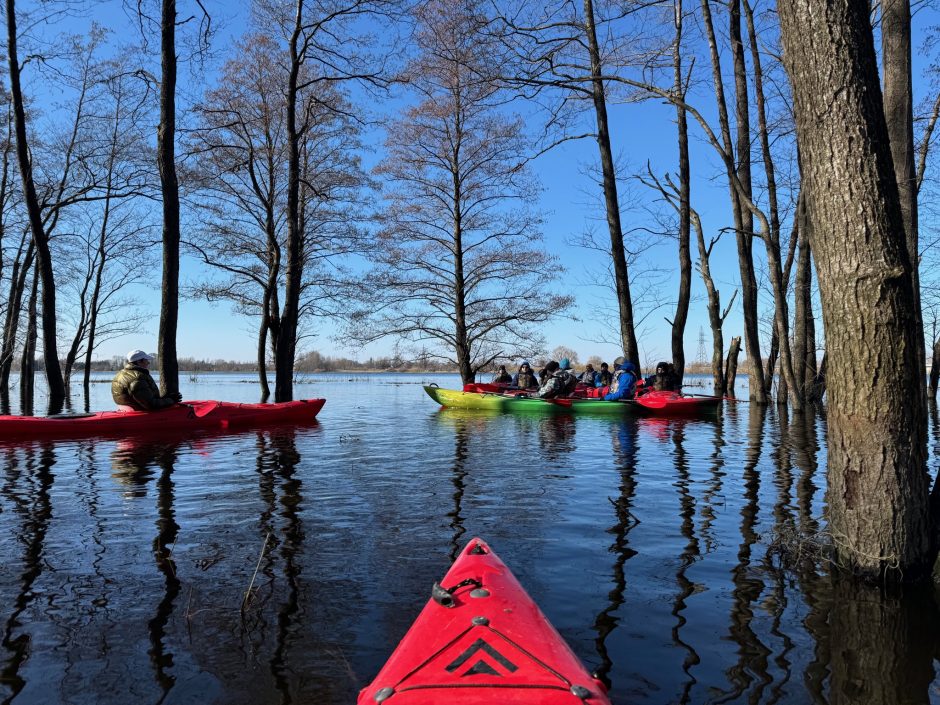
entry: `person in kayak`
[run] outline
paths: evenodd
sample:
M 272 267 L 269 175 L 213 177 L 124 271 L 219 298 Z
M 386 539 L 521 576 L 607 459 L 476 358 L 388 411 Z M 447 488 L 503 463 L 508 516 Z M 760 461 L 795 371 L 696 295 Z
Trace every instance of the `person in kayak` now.
M 570 363 L 570 361 L 567 357 L 560 360 L 559 365 L 559 370 L 566 373 L 565 388 L 562 394 L 566 396 L 573 393 L 578 383 L 578 377 L 574 371 Z
M 579 380 L 582 383 L 592 387 L 596 386 L 597 376 L 598 374 L 591 363 L 587 363 L 584 372 L 580 375 Z
M 609 369 L 608 363 L 602 362 L 600 367 L 600 371 L 596 374 L 595 385 L 597 387 L 606 387 L 610 385 L 612 381 L 612 375 Z
M 652 390 L 659 391 L 668 391 L 679 392 L 681 388 L 678 376 L 675 371 L 674 364 L 667 362 L 658 362 L 655 373 L 645 379 L 645 388 L 648 392 Z
M 116 374 L 112 382 L 112 396 L 115 403 L 120 406 L 127 406 L 139 411 L 152 411 L 169 407 L 181 401 L 182 397 L 179 393 L 161 396 L 158 388 L 149 371 L 149 365 L 154 358 L 141 350 L 133 350 L 127 354 L 125 366 Z
M 566 369 L 562 369 L 559 362 L 553 360 L 546 364 L 545 368 L 546 376 L 545 380 L 538 390 L 537 395 L 540 398 L 555 398 L 567 395 L 569 388 L 573 388 L 577 383 L 577 378 Z
M 500 365 L 497 371 L 492 380 L 492 383 L 497 384 L 510 384 L 513 378 L 506 369 L 505 365 Z
M 603 398 L 607 401 L 612 401 L 632 399 L 635 396 L 636 384 L 638 377 L 636 365 L 628 361 L 623 357 L 619 357 L 614 361 L 615 371 L 608 393 Z
M 523 389 L 538 389 L 539 385 L 536 375 L 527 361 L 523 360 L 517 372 L 511 379 L 511 385 Z

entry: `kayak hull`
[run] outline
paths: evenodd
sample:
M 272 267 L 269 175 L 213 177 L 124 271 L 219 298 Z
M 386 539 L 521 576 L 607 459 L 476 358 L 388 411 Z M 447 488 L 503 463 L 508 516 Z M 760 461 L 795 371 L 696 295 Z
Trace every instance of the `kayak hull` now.
M 73 417 L 0 416 L 0 439 L 11 440 L 54 437 L 58 438 L 100 436 L 143 436 L 171 431 L 192 431 L 303 423 L 313 421 L 325 403 L 325 399 L 311 399 L 273 404 L 248 404 L 214 401 L 189 401 L 161 410 L 149 412 L 126 410 L 111 411 Z
M 646 410 L 634 401 L 605 401 L 601 399 L 568 398 L 556 399 L 545 399 L 520 397 L 513 394 L 481 393 L 452 390 L 431 386 L 424 386 L 426 393 L 439 404 L 448 408 L 475 409 L 498 411 L 549 413 L 577 413 L 621 415 L 628 414 L 643 414 Z
M 637 402 L 645 407 L 651 415 L 697 417 L 717 414 L 723 405 L 723 398 L 711 396 L 689 396 L 674 392 L 666 391 L 651 391 L 643 394 L 637 398 Z
M 357 705 L 442 705 L 611 705 L 603 685 L 588 674 L 581 662 L 505 565 L 482 540 L 475 538 L 467 544 L 439 585 L 452 589 L 450 608 L 431 598 L 372 683 L 360 692 Z

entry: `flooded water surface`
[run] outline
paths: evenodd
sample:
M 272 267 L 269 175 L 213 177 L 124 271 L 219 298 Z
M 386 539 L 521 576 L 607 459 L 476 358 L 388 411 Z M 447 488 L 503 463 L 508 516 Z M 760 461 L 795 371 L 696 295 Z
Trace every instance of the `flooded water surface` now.
M 439 410 L 419 384 L 459 385 L 455 376 L 322 375 L 297 386 L 296 396 L 327 398 L 316 425 L 224 435 L 40 442 L 0 439 L 0 703 L 299 703 L 349 705 L 390 654 L 463 544 L 475 535 L 488 540 L 586 665 L 609 683 L 613 703 L 940 703 L 940 623 L 936 597 L 929 588 L 897 594 L 835 581 L 807 544 L 795 541 L 824 529 L 826 421 L 817 410 L 801 414 L 729 402 L 717 420 L 678 420 L 497 414 Z M 203 376 L 183 386 L 187 397 L 257 401 L 249 376 Z M 94 384 L 92 409 L 110 408 L 108 385 Z

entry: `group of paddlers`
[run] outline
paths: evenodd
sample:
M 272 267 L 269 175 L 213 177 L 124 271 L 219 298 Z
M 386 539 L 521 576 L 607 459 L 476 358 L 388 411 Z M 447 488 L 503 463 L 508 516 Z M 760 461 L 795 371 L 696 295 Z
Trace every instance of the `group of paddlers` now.
M 511 389 L 530 390 L 539 398 L 553 398 L 575 396 L 613 401 L 633 398 L 648 391 L 680 391 L 681 385 L 673 364 L 668 362 L 657 363 L 655 374 L 643 379 L 637 366 L 622 356 L 614 360 L 614 369 L 611 373 L 607 362 L 602 363 L 597 371 L 590 362 L 580 374 L 573 369 L 568 358 L 549 361 L 537 374 L 527 361 L 522 361 L 516 374 L 510 374 L 504 365 L 500 365 L 492 381 Z

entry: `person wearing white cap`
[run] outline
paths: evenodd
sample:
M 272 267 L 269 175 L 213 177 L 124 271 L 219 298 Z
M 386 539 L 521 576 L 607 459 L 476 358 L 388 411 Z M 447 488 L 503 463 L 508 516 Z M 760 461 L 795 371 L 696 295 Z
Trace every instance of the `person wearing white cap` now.
M 160 395 L 159 390 L 149 371 L 149 366 L 154 357 L 139 349 L 127 352 L 125 365 L 115 376 L 112 382 L 112 396 L 115 403 L 120 406 L 126 406 L 141 411 L 152 411 L 172 406 L 183 399 L 179 393 L 164 396 Z

